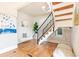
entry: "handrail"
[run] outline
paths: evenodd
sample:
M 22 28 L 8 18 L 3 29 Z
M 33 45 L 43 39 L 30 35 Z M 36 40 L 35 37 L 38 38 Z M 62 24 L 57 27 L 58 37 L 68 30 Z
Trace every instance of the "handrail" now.
M 50 20 L 50 21 L 46 26 L 44 29 L 50 24 L 52 20 Z
M 53 12 L 51 12 L 44 22 L 42 24 L 38 29 L 39 30 L 42 26 L 48 19 L 52 13 Z
M 53 17 L 52 17 L 52 20 L 49 21 L 49 23 L 43 28 L 43 32 L 42 35 L 40 37 L 37 37 L 37 44 L 39 42 L 40 38 L 42 38 L 42 36 L 44 36 L 45 34 L 53 26 L 54 29 L 54 23 L 53 23 L 54 21 L 53 21 L 54 20 Z M 47 30 L 44 32 L 45 29 Z M 50 26 L 47 28 L 47 26 Z M 53 13 L 52 16 L 53 16 Z M 51 23 L 52 22 L 52 24 Z M 51 14 L 50 14 L 51 15 Z M 46 28 L 47 28 L 47 29 Z
M 40 38 L 38 40 L 49 30 L 50 27 L 51 29 L 52 24 L 47 30 L 46 32 L 42 34 Z
M 52 34 L 52 36 L 55 32 L 56 34 L 56 31 L 60 28 L 57 28 Z M 39 40 L 45 33 L 43 34 L 42 35 L 38 40 L 37 43 Z M 48 38 L 49 38 L 49 37 L 48 36 Z
M 46 19 L 38 29 L 39 30 L 42 26 L 48 19 L 52 13 L 53 12 L 51 12 Z M 33 36 L 34 38 L 34 35 L 37 33 L 34 33 Z
M 37 45 L 40 39 L 41 38 L 42 38 L 49 29 L 53 26 L 53 30 L 54 28 L 54 18 L 52 12 L 51 12 L 46 19 L 38 29 L 37 36 L 36 35 L 37 39 Z M 36 33 L 34 33 L 33 37 L 34 37 Z M 49 18 L 50 16 L 51 18 Z M 45 24 L 45 26 L 43 25 Z M 41 28 L 41 32 L 40 30 Z M 51 17 L 51 16 L 52 16 L 53 17 Z M 44 29 L 43 27 L 44 26 Z M 44 30 L 45 30 L 45 31 L 44 32 Z M 43 31 L 43 32 L 42 33 L 42 31 Z M 39 36 L 39 34 L 40 34 L 40 35 Z
M 51 24 L 49 28 L 48 28 L 44 34 L 50 29 L 53 24 Z M 48 26 L 49 25 L 47 25 L 43 30 Z M 47 24 L 50 24 L 51 20 L 50 22 Z
M 50 26 L 46 31 L 46 32 L 41 35 L 38 40 L 49 30 L 52 26 L 54 24 L 50 25 Z M 49 24 L 51 24 L 49 23 L 53 20 L 50 20 L 50 21 L 44 29 L 43 28 L 43 32 L 44 30 L 48 25 Z
M 40 27 L 39 29 L 43 26 L 43 25 L 48 19 L 51 15 L 53 16 L 51 12 L 47 18 Z M 48 24 L 47 25 L 53 20 L 54 19 L 50 20 Z M 39 32 L 39 30 L 37 31 Z M 46 27 L 46 26 L 45 25 L 45 27 Z M 37 39 L 38 39 L 38 38 L 37 37 Z

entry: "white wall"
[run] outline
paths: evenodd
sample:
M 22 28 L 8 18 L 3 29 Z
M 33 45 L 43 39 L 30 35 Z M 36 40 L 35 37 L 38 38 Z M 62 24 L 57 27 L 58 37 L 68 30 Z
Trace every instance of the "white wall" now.
M 14 34 L 0 34 L 0 54 L 8 51 L 13 49 L 17 48 L 17 34 L 13 33 Z
M 44 21 L 45 21 L 48 16 L 48 14 L 46 15 L 42 15 L 34 17 L 34 20 L 33 25 L 36 21 L 38 23 L 39 27 L 41 26 Z M 46 26 L 47 22 L 44 24 L 43 24 L 42 28 L 38 31 L 44 30 L 42 29 Z M 39 32 L 40 36 L 42 33 L 43 32 Z
M 44 21 L 45 21 L 48 16 L 48 13 L 47 15 L 37 16 L 34 17 L 34 22 L 32 23 L 38 22 L 38 25 L 41 26 Z
M 79 10 L 78 6 L 79 8 L 79 3 L 76 3 L 75 7 L 76 5 L 75 9 L 76 7 L 75 12 L 76 10 L 75 15 L 75 19 L 74 23 L 75 23 L 74 27 L 72 29 L 72 38 L 71 36 L 72 40 L 70 41 L 72 41 L 72 45 L 75 55 L 79 57 L 79 24 L 78 26 L 79 22 L 78 20 L 79 20 L 78 14 L 79 16 Z
M 33 27 L 33 20 L 34 22 L 33 16 L 26 14 L 20 11 L 18 11 L 18 18 L 17 19 L 19 20 L 17 25 L 18 29 L 18 37 L 19 43 L 32 39 L 33 33 L 32 29 Z M 22 34 L 25 33 L 27 34 L 27 37 L 25 38 L 23 38 Z M 23 22 L 24 26 L 24 27 L 21 26 L 21 22 Z
M 0 13 L 4 13 L 9 15 L 17 17 L 17 10 L 9 5 L 10 6 L 6 6 L 0 5 Z
M 33 24 L 36 22 L 38 22 L 38 24 L 40 27 L 43 22 L 44 22 L 48 15 L 42 15 L 36 16 L 32 16 L 22 12 L 23 11 L 18 11 L 18 18 L 17 19 L 19 20 L 17 25 L 18 29 L 18 39 L 19 43 L 29 40 L 31 40 L 34 33 L 33 30 Z M 22 33 L 27 33 L 27 38 L 23 38 L 22 35 Z M 23 21 L 25 26 L 26 27 L 21 27 L 21 21 Z
M 62 43 L 70 46 L 71 48 L 71 29 L 67 27 L 63 27 L 65 28 L 62 28 L 62 35 L 58 35 L 58 34 L 59 33 L 55 32 L 50 36 L 49 35 L 48 41 L 51 42 L 58 43 Z
M 11 34 L 0 34 L 0 53 L 2 53 L 8 51 L 17 47 L 17 33 L 13 33 Z M 0 5 L 0 13 L 2 13 L 8 15 L 15 18 L 13 19 L 16 21 L 17 12 L 18 11 L 10 6 L 6 7 L 8 6 L 4 6 Z
M 71 41 L 72 39 L 72 45 L 75 55 L 79 57 L 79 25 L 74 27 L 73 26 L 72 32 L 72 36 Z

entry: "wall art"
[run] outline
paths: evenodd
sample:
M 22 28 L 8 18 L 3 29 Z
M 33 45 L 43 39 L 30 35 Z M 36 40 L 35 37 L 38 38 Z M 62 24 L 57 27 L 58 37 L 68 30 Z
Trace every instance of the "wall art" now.
M 15 18 L 14 18 L 10 16 L 8 16 L 4 14 L 0 14 L 0 34 L 7 33 L 16 33 L 16 22 Z

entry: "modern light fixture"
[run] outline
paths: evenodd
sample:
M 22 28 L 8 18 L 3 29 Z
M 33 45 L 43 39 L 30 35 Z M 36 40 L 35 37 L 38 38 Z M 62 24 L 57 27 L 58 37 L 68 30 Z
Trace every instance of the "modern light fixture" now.
M 45 9 L 46 7 L 47 6 L 42 6 L 42 9 Z
M 47 5 L 42 6 L 43 11 L 50 12 L 51 11 L 51 7 L 50 3 L 51 2 L 47 3 Z
M 47 2 L 47 3 L 49 7 L 48 8 L 48 12 L 51 12 L 51 2 Z

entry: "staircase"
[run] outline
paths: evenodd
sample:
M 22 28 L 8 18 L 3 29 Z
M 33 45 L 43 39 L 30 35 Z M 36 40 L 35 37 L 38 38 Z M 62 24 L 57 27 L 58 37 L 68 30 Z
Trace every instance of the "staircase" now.
M 43 23 L 38 29 L 38 32 L 36 37 L 37 41 L 37 45 L 38 43 L 39 45 L 43 42 L 48 40 L 47 39 L 54 31 L 54 20 L 53 13 L 51 12 Z M 32 36 L 34 37 L 36 33 Z
M 39 26 L 38 32 L 36 36 L 37 41 L 37 45 L 38 43 L 39 45 L 46 41 L 47 42 L 61 43 L 63 43 L 71 46 L 70 43 L 70 41 L 71 37 L 70 39 L 71 35 L 71 27 L 57 27 L 59 28 L 55 29 L 54 21 L 54 18 L 52 13 L 49 14 L 49 15 L 40 27 Z M 58 30 L 62 29 L 60 30 L 62 30 L 62 34 L 59 34 L 58 36 Z M 34 37 L 36 33 L 32 36 Z M 60 32 L 60 31 L 59 30 L 59 32 Z

